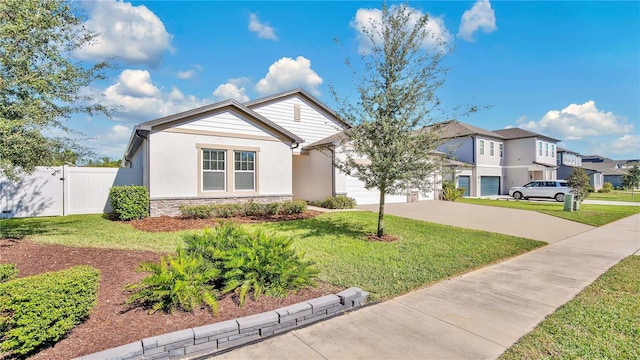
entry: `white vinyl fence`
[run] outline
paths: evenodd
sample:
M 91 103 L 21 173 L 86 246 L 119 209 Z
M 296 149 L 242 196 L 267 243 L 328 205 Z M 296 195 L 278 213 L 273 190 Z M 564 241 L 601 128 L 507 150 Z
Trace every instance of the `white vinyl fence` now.
M 135 169 L 123 168 L 103 168 L 81 167 L 58 166 L 56 167 L 37 167 L 32 174 L 23 176 L 19 182 L 13 182 L 4 177 L 0 176 L 0 218 L 46 216 L 58 216 L 76 214 L 85 214 L 111 212 L 111 208 L 108 198 L 109 190 L 112 186 L 129 185 L 142 185 L 141 173 Z

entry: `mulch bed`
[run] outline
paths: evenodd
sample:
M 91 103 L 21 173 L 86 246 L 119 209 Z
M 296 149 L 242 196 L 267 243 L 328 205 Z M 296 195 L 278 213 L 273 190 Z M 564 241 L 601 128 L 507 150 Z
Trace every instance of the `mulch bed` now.
M 65 269 L 77 265 L 89 265 L 101 270 L 98 302 L 85 322 L 75 328 L 66 338 L 34 355 L 30 359 L 69 359 L 125 344 L 148 337 L 255 314 L 341 291 L 343 288 L 323 283 L 319 283 L 317 288 L 306 288 L 283 299 L 262 296 L 256 301 L 248 299 L 244 307 L 238 307 L 232 296 L 227 296 L 219 301 L 219 316 L 213 317 L 206 309 L 199 309 L 191 313 L 177 311 L 172 314 L 156 313 L 150 316 L 146 310 L 138 308 L 131 309 L 124 303 L 127 295 L 123 290 L 124 285 L 141 280 L 147 274 L 134 271 L 140 263 L 146 261 L 158 261 L 163 254 L 147 251 L 135 251 L 89 248 L 81 248 L 42 244 L 24 240 L 12 240 L 0 239 L 0 263 L 15 263 L 21 277 Z M 162 220 L 151 219 L 138 222 L 136 227 L 148 231 L 173 231 L 185 229 L 202 228 L 205 221 L 200 220 L 188 221 L 170 218 L 161 218 Z M 242 222 L 260 221 L 257 219 L 245 219 L 246 221 L 235 219 Z M 314 212 L 307 212 L 304 216 L 315 216 Z M 164 226 L 167 230 L 158 230 Z

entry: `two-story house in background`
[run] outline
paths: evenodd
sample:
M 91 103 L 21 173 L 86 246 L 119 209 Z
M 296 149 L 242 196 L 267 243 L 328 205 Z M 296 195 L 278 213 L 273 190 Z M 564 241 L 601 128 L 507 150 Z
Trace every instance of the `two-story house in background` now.
M 556 161 L 557 145 L 559 140 L 520 128 L 513 128 L 491 131 L 457 121 L 450 121 L 444 124 L 442 137 L 445 141 L 439 150 L 446 153 L 451 157 L 462 162 L 469 164 L 468 169 L 460 170 L 457 175 L 458 179 L 458 186 L 467 189 L 464 196 L 488 196 L 508 193 L 509 188 L 513 186 L 520 186 L 532 180 L 553 180 L 557 178 L 557 165 Z

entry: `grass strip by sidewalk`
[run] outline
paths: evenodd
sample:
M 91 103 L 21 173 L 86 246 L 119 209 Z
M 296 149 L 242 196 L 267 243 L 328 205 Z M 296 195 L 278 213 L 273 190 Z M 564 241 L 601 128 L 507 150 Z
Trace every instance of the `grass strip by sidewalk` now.
M 317 264 L 319 280 L 346 287 L 357 286 L 371 292 L 370 300 L 377 300 L 390 298 L 442 279 L 472 270 L 490 263 L 529 251 L 545 243 L 511 236 L 429 223 L 386 215 L 386 228 L 388 234 L 398 237 L 399 241 L 390 243 L 366 240 L 366 234 L 375 233 L 377 214 L 369 212 L 339 212 L 324 214 L 312 219 L 250 225 L 285 234 L 295 239 L 294 246 Z M 0 238 L 10 235 L 20 235 L 37 242 L 70 246 L 94 247 L 171 252 L 183 241 L 183 235 L 189 231 L 169 233 L 147 233 L 136 230 L 128 224 L 110 221 L 99 215 L 78 215 L 61 217 L 0 220 Z
M 640 256 L 630 256 L 612 268 L 579 294 L 576 298 L 561 307 L 541 323 L 530 333 L 523 337 L 499 358 L 503 360 L 520 359 L 640 359 L 640 275 Z
M 626 191 L 614 190 L 608 193 L 602 193 L 594 192 L 589 195 L 588 199 L 593 200 L 613 201 L 632 202 L 640 202 L 640 191 L 634 191 L 633 195 L 630 191 Z
M 535 201 L 495 200 L 488 199 L 460 198 L 455 201 L 459 202 L 471 204 L 491 206 L 520 209 L 534 211 L 561 218 L 593 226 L 601 226 L 609 223 L 635 214 L 640 213 L 640 206 L 626 206 L 604 205 L 581 204 L 579 211 L 570 212 L 563 210 L 563 203 Z

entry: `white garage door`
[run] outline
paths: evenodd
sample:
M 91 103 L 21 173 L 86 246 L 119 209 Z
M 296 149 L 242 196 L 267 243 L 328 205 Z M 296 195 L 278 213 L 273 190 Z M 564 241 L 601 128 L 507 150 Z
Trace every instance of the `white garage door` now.
M 364 183 L 356 178 L 355 177 L 347 176 L 346 181 L 347 196 L 354 198 L 358 205 L 375 204 L 379 204 L 379 191 L 376 189 L 369 190 L 364 187 Z M 407 202 L 407 195 L 385 195 L 385 203 L 398 203 Z

